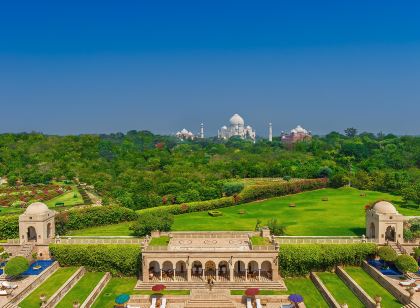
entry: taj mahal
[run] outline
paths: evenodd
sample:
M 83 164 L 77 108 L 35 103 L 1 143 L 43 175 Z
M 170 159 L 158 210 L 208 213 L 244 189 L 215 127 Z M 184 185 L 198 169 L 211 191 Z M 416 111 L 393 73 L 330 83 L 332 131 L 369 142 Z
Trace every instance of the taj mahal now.
M 249 125 L 245 126 L 245 122 L 243 118 L 238 114 L 234 114 L 230 119 L 229 122 L 229 126 L 225 126 L 221 127 L 218 131 L 218 138 L 221 139 L 229 139 L 229 138 L 237 136 L 243 139 L 250 139 L 255 141 L 256 137 L 256 133 L 254 129 L 250 126 Z

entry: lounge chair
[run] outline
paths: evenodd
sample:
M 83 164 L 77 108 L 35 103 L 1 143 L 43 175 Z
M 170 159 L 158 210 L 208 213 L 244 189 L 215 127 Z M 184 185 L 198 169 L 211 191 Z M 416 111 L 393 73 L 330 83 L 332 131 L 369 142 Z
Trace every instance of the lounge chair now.
M 414 289 L 416 292 L 420 292 L 420 285 L 416 285 L 414 288 Z
M 252 303 L 252 302 L 251 298 L 247 298 L 246 302 L 247 308 L 253 308 Z
M 160 308 L 166 308 L 166 304 L 167 300 L 166 298 L 162 298 L 162 299 L 161 303 Z
M 416 283 L 416 280 L 414 279 L 410 279 L 405 281 L 401 281 L 398 283 L 402 286 L 410 286 Z
M 261 301 L 258 297 L 256 300 L 256 308 L 262 308 Z
M 7 289 L 15 289 L 19 286 L 16 284 L 11 284 L 11 283 L 7 281 L 3 281 L 5 282 L 2 282 L 2 286 Z
M 152 301 L 150 308 L 156 308 L 156 302 L 157 300 L 155 296 L 154 298 L 153 296 Z
M 139 306 L 127 305 L 127 308 L 142 308 Z
M 11 292 L 7 290 L 0 290 L 0 296 L 7 296 L 11 294 Z

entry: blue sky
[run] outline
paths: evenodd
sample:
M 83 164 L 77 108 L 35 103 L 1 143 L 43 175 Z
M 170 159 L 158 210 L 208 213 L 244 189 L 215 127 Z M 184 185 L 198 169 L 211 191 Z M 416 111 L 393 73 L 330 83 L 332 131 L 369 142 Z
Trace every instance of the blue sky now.
M 147 129 L 157 133 L 172 133 L 182 128 L 198 131 L 200 122 L 205 123 L 208 134 L 214 135 L 219 127 L 226 124 L 231 114 L 237 112 L 263 136 L 267 134 L 267 122 L 272 121 L 275 135 L 300 124 L 318 134 L 353 126 L 365 131 L 420 135 L 420 1 L 291 1 L 7 1 L 0 2 L 0 132 L 40 131 L 55 134 L 100 133 Z

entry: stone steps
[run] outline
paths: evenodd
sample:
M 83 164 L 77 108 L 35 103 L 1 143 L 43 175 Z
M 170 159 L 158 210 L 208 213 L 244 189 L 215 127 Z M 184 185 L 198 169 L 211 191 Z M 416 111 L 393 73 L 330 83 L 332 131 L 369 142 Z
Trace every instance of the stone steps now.
M 229 290 L 215 290 L 211 291 L 194 289 L 196 290 L 192 290 L 190 298 L 185 304 L 185 308 L 236 308 L 236 306 L 229 298 Z
M 405 308 L 418 308 L 420 307 L 416 304 L 412 302 L 411 303 L 404 306 L 402 307 Z
M 254 288 L 274 290 L 287 290 L 286 285 L 281 281 L 276 282 L 215 282 L 212 289 L 219 290 L 241 290 L 249 288 Z M 207 283 L 201 282 L 162 282 L 168 290 L 177 290 L 194 289 L 207 290 L 208 288 Z M 138 281 L 137 285 L 135 286 L 135 290 L 149 290 L 158 283 L 154 282 L 146 282 Z
M 19 308 L 16 304 L 8 303 L 6 304 L 1 308 Z

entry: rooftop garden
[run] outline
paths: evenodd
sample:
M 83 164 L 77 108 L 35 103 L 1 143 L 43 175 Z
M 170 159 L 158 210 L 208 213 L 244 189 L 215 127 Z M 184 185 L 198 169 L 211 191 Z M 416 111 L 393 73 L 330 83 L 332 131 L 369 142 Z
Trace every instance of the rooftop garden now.
M 166 246 L 168 245 L 170 240 L 169 236 L 161 236 L 159 237 L 153 237 L 150 242 L 149 245 L 150 246 Z
M 271 245 L 271 244 L 268 238 L 259 236 L 254 236 L 250 238 L 251 240 L 252 245 L 257 246 L 262 246 Z

